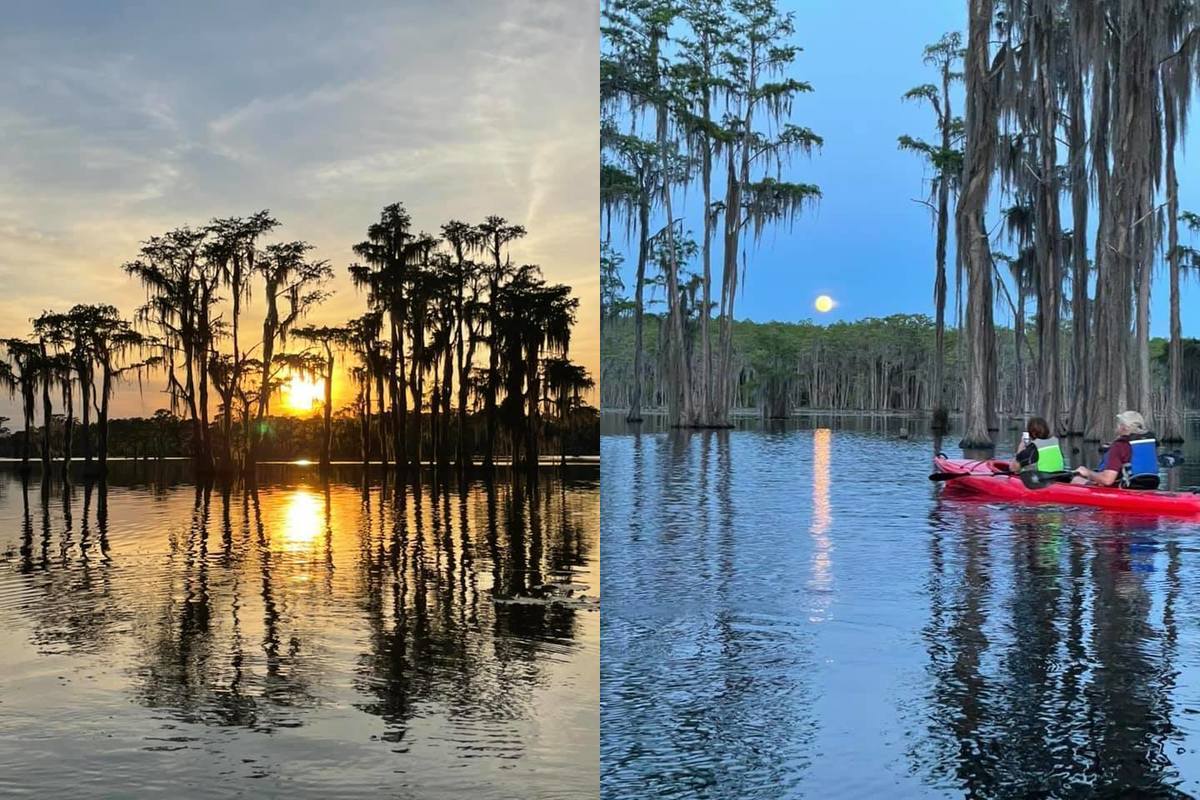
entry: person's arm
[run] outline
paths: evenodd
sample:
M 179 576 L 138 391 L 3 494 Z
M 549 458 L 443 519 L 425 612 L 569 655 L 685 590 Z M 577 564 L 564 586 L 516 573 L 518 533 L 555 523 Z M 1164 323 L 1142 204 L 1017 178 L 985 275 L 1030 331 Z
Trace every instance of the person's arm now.
M 1091 470 L 1081 465 L 1075 472 L 1091 482 L 1102 486 L 1112 486 L 1116 484 L 1119 478 L 1122 465 L 1130 460 L 1132 452 L 1128 444 L 1124 440 L 1113 441 L 1105 454 L 1099 470 Z
M 1076 469 L 1076 473 L 1090 482 L 1103 486 L 1112 486 L 1117 480 L 1119 476 L 1119 471 L 1110 469 L 1103 469 L 1099 471 L 1094 471 L 1084 466 L 1081 466 Z
M 1013 460 L 1009 462 L 1009 469 L 1013 472 L 1018 472 L 1028 466 L 1037 462 L 1038 455 L 1037 446 L 1031 443 L 1018 452 Z

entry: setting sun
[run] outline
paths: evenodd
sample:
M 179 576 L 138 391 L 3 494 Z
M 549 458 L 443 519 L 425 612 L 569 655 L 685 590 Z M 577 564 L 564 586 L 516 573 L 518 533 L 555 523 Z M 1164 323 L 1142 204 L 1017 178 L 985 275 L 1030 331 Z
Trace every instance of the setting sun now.
M 821 295 L 816 298 L 814 305 L 817 311 L 821 313 L 827 313 L 835 307 L 836 303 L 829 295 Z
M 284 387 L 284 394 L 288 407 L 294 411 L 301 412 L 312 410 L 322 399 L 324 390 L 324 380 L 314 380 L 299 374 L 292 374 Z

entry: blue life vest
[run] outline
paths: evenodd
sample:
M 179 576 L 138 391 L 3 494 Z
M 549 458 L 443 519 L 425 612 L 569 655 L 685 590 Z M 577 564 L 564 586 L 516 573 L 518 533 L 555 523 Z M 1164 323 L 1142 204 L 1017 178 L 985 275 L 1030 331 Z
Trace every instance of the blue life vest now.
M 1157 488 L 1159 481 L 1159 472 L 1155 438 L 1130 439 L 1132 453 L 1130 462 L 1123 471 L 1122 480 L 1123 485 L 1132 488 Z

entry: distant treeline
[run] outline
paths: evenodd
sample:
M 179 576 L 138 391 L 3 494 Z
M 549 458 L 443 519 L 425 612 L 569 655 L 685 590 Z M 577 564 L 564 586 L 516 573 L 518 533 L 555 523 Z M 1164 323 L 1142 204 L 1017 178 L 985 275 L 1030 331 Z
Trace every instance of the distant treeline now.
M 823 325 L 810 322 L 735 322 L 733 328 L 734 366 L 732 381 L 736 409 L 757 410 L 766 416 L 781 417 L 800 409 L 855 411 L 930 411 L 935 403 L 932 365 L 936 346 L 934 321 L 925 315 L 896 315 Z M 601 404 L 606 409 L 628 410 L 633 390 L 634 321 L 628 309 L 617 302 L 602 323 Z M 1033 371 L 1037 341 L 1026 333 L 1019 346 L 1013 329 L 997 328 L 999 402 L 1002 412 L 1019 415 L 1035 409 Z M 660 340 L 665 318 L 657 313 L 645 315 L 642 407 L 664 410 L 666 403 Z M 962 411 L 964 398 L 964 359 L 957 329 L 946 330 L 945 396 L 949 409 Z M 1200 340 L 1184 339 L 1183 397 L 1187 408 L 1200 408 Z M 1167 375 L 1167 342 L 1162 338 L 1151 340 L 1155 408 L 1160 410 L 1165 402 Z M 700 345 L 693 343 L 689 355 L 693 357 Z
M 172 457 L 194 457 L 196 448 L 190 421 L 161 408 L 151 417 L 113 419 L 108 422 L 108 452 L 110 456 L 151 460 Z M 318 413 L 310 417 L 269 416 L 264 427 L 261 456 L 265 461 L 307 459 L 317 461 L 325 438 L 323 419 Z M 578 456 L 599 454 L 599 412 L 590 405 L 572 409 L 566 426 L 554 420 L 543 433 L 546 444 L 542 456 Z M 344 412 L 331 417 L 331 459 L 341 461 L 359 461 L 363 460 L 362 421 L 357 414 Z M 24 431 L 10 431 L 4 424 L 6 418 L 0 416 L 0 458 L 19 458 L 22 453 Z M 53 415 L 49 440 L 56 459 L 64 453 L 66 429 L 63 415 Z M 479 413 L 468 415 L 467 427 L 470 440 L 481 440 L 486 434 L 486 419 Z M 75 428 L 71 454 L 78 459 L 84 447 L 80 430 Z M 35 452 L 43 439 L 42 426 L 31 428 L 30 436 Z M 496 456 L 502 459 L 512 457 L 503 439 L 497 442 Z M 209 441 L 220 441 L 220 427 L 213 423 Z M 371 458 L 378 461 L 377 444 L 372 442 Z

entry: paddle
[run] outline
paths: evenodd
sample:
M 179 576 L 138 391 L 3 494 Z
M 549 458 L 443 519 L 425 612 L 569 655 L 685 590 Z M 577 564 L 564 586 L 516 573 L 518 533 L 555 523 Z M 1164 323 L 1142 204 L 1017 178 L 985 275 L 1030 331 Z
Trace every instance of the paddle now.
M 950 473 L 942 472 L 929 475 L 929 480 L 936 482 L 947 481 L 953 479 L 967 477 L 1011 477 L 1012 473 L 1008 472 L 986 473 L 958 473 L 960 472 Z
M 1072 471 L 1041 472 L 1025 472 L 1018 475 L 1026 487 L 1035 490 L 1044 488 L 1048 485 L 1054 483 L 1067 483 L 1075 477 L 1076 473 Z
M 1048 473 L 1020 473 L 1019 476 L 1024 484 L 1032 489 L 1042 488 L 1049 483 L 1056 483 L 1069 482 L 1076 474 L 1072 471 L 1061 471 Z M 1000 472 L 983 474 L 979 473 L 950 473 L 942 472 L 929 475 L 929 480 L 935 482 L 943 482 L 958 478 L 969 477 L 1012 477 L 1015 473 L 1007 472 Z
M 1185 464 L 1186 461 L 1182 453 L 1178 450 L 1171 453 L 1166 453 L 1158 455 L 1158 461 L 1159 465 L 1168 469 Z

